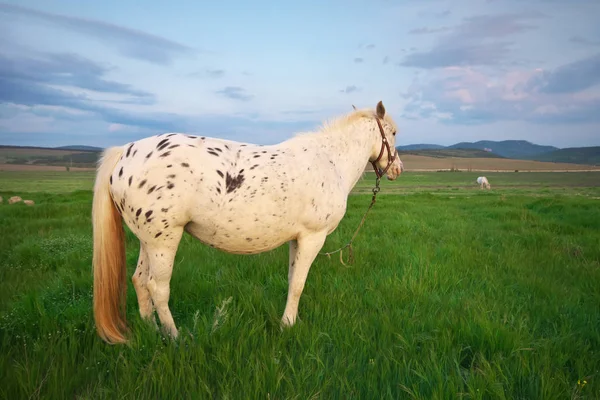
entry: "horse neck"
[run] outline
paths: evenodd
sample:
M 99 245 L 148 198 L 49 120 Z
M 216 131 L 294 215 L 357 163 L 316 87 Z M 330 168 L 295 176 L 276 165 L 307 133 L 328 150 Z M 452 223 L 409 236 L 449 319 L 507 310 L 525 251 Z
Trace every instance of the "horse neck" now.
M 363 174 L 367 163 L 372 154 L 376 141 L 382 141 L 377 126 L 374 120 L 362 119 L 354 123 L 343 128 L 324 132 L 317 136 L 320 142 L 321 148 L 329 153 L 330 160 L 334 163 L 336 168 L 340 171 L 344 186 L 348 193 L 352 190 Z

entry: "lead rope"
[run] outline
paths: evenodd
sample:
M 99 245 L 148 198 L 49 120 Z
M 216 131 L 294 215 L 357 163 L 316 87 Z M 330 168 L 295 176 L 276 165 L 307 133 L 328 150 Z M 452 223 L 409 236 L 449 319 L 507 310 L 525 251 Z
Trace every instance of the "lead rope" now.
M 360 229 L 364 223 L 367 215 L 370 210 L 376 202 L 376 196 L 380 189 L 380 177 L 377 177 L 375 186 L 372 190 L 373 194 L 371 202 L 367 210 L 363 216 L 361 221 L 354 234 L 348 243 L 340 248 L 334 251 L 323 253 L 319 252 L 320 255 L 326 255 L 331 260 L 331 254 L 340 253 L 340 261 L 344 266 L 348 266 L 343 260 L 342 254 L 344 249 L 347 248 L 349 249 L 348 263 L 352 264 L 354 260 L 352 247 L 352 243 L 357 235 Z

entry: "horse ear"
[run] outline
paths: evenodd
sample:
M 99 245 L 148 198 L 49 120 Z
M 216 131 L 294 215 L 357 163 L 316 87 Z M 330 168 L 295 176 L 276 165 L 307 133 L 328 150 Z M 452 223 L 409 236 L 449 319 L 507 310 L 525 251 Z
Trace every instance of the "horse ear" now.
M 356 110 L 357 110 L 356 106 L 353 104 L 352 105 L 353 109 Z
M 385 115 L 385 108 L 383 105 L 382 101 L 379 101 L 377 105 L 376 110 L 377 116 L 381 119 L 383 119 Z

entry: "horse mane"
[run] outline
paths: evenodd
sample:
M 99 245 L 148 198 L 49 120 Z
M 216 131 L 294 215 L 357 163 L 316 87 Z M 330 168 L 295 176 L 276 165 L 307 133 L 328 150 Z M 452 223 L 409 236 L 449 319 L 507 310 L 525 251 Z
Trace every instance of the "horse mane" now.
M 339 131 L 363 118 L 375 119 L 375 112 L 371 109 L 362 109 L 358 110 L 354 110 L 341 116 L 334 117 L 323 122 L 321 126 L 316 131 L 299 133 L 294 136 L 303 136 L 315 134 L 320 134 L 335 131 Z M 393 126 L 394 130 L 398 128 L 386 112 L 384 119 L 387 123 Z

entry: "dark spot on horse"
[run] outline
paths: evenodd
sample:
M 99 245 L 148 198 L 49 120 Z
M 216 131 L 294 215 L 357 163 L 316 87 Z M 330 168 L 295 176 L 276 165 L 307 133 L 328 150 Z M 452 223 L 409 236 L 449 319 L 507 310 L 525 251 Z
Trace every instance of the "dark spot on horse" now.
M 149 187 L 147 194 L 150 194 L 155 190 L 156 186 L 155 184 L 154 187 L 153 185 L 150 189 Z
M 170 182 L 167 184 L 167 188 L 170 189 L 174 188 L 174 184 L 171 182 Z
M 322 187 L 324 187 L 324 182 L 322 182 Z
M 142 188 L 145 184 L 147 181 L 145 178 L 144 180 L 143 180 L 139 183 L 138 188 Z
M 328 213 L 326 216 L 326 221 L 330 216 L 331 214 Z
M 256 164 L 254 165 L 249 169 L 252 170 L 260 165 Z
M 224 146 L 224 147 L 229 150 L 230 149 L 226 143 Z
M 160 150 L 160 147 L 167 142 L 168 142 L 168 138 L 167 140 L 166 138 L 162 140 L 157 144 L 156 148 Z
M 130 176 L 128 180 L 128 185 L 131 186 L 132 182 L 132 176 Z
M 136 218 L 140 216 L 139 215 L 141 214 L 142 209 L 140 208 L 139 208 L 136 213 Z
M 240 174 L 236 177 L 232 177 L 228 172 L 226 175 L 226 187 L 227 193 L 229 193 L 235 190 L 240 187 L 245 179 L 244 175 Z
M 219 170 L 215 171 L 218 173 L 220 177 L 224 177 L 224 174 Z
M 187 167 L 185 168 L 189 167 L 189 164 L 184 162 L 185 163 L 181 163 L 182 168 L 183 167 Z
M 171 149 L 181 146 L 178 144 L 177 144 L 170 146 L 169 149 Z
M 123 167 L 121 167 L 118 175 L 120 179 L 121 175 L 122 177 L 123 171 Z
M 132 143 L 128 148 L 126 154 L 126 158 L 129 157 L 131 150 L 134 144 Z
M 150 152 L 146 155 L 146 159 L 150 158 L 153 153 L 152 151 Z
M 212 151 L 208 151 L 209 154 L 216 156 L 218 156 L 218 154 L 216 152 Z
M 132 157 L 136 157 L 134 156 L 136 155 L 138 150 L 136 149 L 133 154 Z
M 196 139 L 196 137 L 195 136 L 187 135 L 185 136 L 191 139 Z
M 168 151 L 160 155 L 161 159 L 162 158 L 166 157 L 170 155 L 170 151 Z
M 251 238 L 246 238 L 246 241 L 250 242 L 254 239 Z
M 221 193 L 221 189 L 217 187 L 216 189 L 219 194 Z
M 215 147 L 214 150 L 221 152 L 223 151 L 219 148 Z
M 112 180 L 113 182 L 112 174 L 109 179 L 109 182 L 112 186 Z
M 189 148 L 190 147 L 196 148 L 196 146 L 192 144 L 188 144 Z
M 254 155 L 253 158 L 258 158 L 261 156 L 259 155 Z
M 176 175 L 175 174 L 171 174 L 166 177 L 172 179 L 176 177 Z
M 158 147 L 158 151 L 162 151 L 164 149 L 171 144 L 169 143 L 171 142 L 167 142 L 162 145 L 163 146 Z
M 153 212 L 154 211 L 150 210 L 145 213 L 145 217 L 147 218 L 151 215 L 152 215 Z
M 162 232 L 158 232 L 155 236 L 154 238 L 157 238 L 162 235 Z M 152 279 L 152 277 L 149 278 Z
M 166 212 L 170 209 L 168 208 L 161 208 L 162 213 L 163 212 Z

